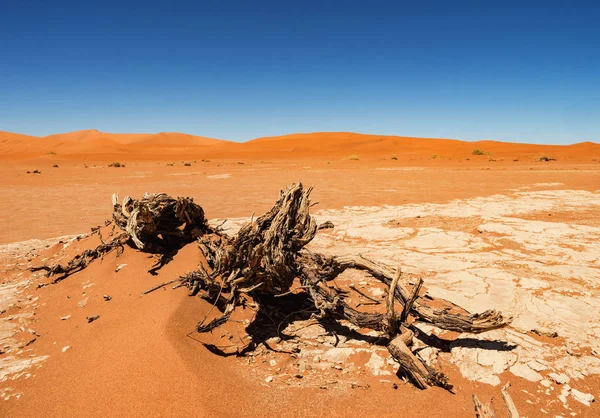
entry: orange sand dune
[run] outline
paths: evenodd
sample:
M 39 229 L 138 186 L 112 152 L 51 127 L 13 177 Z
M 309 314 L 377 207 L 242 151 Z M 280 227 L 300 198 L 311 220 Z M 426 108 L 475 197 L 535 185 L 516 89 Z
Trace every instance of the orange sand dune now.
M 63 157 L 105 156 L 108 158 L 115 155 L 129 155 L 133 156 L 150 153 L 158 156 L 168 154 L 168 150 L 179 150 L 182 154 L 182 149 L 197 148 L 212 146 L 223 143 L 221 140 L 185 134 L 175 133 L 141 134 L 126 134 L 104 133 L 97 130 L 87 130 L 51 135 L 44 137 L 38 137 L 22 135 L 5 132 L 0 132 L 0 150 L 4 156 L 27 158 L 33 158 L 45 155 L 56 155 Z
M 259 153 L 263 152 L 283 155 L 287 153 L 304 156 L 316 156 L 320 155 L 329 156 L 383 156 L 392 157 L 408 156 L 447 157 L 452 158 L 470 156 L 474 149 L 478 149 L 496 156 L 529 155 L 547 155 L 554 154 L 564 157 L 573 157 L 586 156 L 594 153 L 600 157 L 600 145 L 589 142 L 565 146 L 525 144 L 490 141 L 469 142 L 450 139 L 424 138 L 360 134 L 347 132 L 328 132 L 324 133 L 293 134 L 284 136 L 257 138 L 239 146 L 230 143 L 223 146 L 235 151 L 242 151 L 248 153 Z
M 445 159 L 486 161 L 490 159 L 534 159 L 544 155 L 561 160 L 590 161 L 600 157 L 600 144 L 588 142 L 565 146 L 510 143 L 494 141 L 467 142 L 453 139 L 421 138 L 362 134 L 345 132 L 308 133 L 259 138 L 243 143 L 233 142 L 179 133 L 137 134 L 125 134 L 105 133 L 95 130 L 87 130 L 41 137 L 36 137 L 4 132 L 0 132 L 0 158 L 32 159 L 51 155 L 57 158 L 84 159 L 109 159 L 116 158 L 136 159 L 214 158 L 284 159 L 310 157 L 359 159 L 368 158 L 395 158 L 403 160 L 426 159 Z M 471 155 L 475 149 L 483 150 L 483 155 Z

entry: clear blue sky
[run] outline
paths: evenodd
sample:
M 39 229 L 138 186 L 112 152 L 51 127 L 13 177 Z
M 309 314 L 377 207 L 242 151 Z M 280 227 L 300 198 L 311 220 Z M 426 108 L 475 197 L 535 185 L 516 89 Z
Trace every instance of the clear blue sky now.
M 600 142 L 600 2 L 596 1 L 339 1 L 236 1 L 232 0 L 184 1 L 50 1 L 2 0 L 0 8 L 0 130 L 39 135 L 93 128 L 109 132 L 147 132 L 176 131 L 240 141 L 256 137 L 298 132 L 337 131 L 545 143 Z

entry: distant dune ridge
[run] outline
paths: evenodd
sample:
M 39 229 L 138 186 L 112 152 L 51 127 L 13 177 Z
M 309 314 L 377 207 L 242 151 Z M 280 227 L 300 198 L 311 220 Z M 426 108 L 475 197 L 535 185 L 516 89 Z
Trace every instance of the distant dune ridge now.
M 589 142 L 561 146 L 512 143 L 493 141 L 466 142 L 461 140 L 360 134 L 347 132 L 327 132 L 305 133 L 259 138 L 241 143 L 180 133 L 132 134 L 104 133 L 97 130 L 86 130 L 38 137 L 0 131 L 0 159 L 23 159 L 36 158 L 46 155 L 57 155 L 63 158 L 112 158 L 120 156 L 132 159 L 165 159 L 183 156 L 218 158 L 250 158 L 254 159 L 307 157 L 342 158 L 352 156 L 355 160 L 365 157 L 410 158 L 441 158 L 530 157 L 546 155 L 556 158 L 563 158 L 588 160 L 600 157 L 600 144 Z M 471 155 L 474 149 L 480 149 L 484 155 L 477 156 Z

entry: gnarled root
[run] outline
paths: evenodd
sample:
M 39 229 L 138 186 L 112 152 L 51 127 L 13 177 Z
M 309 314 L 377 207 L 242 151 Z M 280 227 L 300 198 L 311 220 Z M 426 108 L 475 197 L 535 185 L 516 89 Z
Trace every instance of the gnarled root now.
M 298 184 L 288 188 L 268 213 L 243 226 L 235 237 L 204 235 L 199 244 L 212 270 L 211 274 L 201 270 L 189 274 L 183 278 L 205 298 L 220 307 L 222 314 L 208 323 L 200 321 L 197 332 L 208 332 L 225 323 L 241 300 L 241 296 L 261 299 L 260 295 L 275 295 L 288 292 L 295 278 L 299 278 L 301 287 L 311 298 L 320 319 L 346 320 L 358 327 L 380 331 L 389 338 L 388 349 L 417 387 L 424 388 L 435 385 L 451 390 L 452 386 L 445 375 L 432 369 L 416 357 L 409 348 L 412 343 L 412 333 L 408 329 L 409 323 L 415 318 L 431 323 L 439 328 L 456 331 L 478 333 L 506 326 L 512 320 L 493 310 L 473 315 L 448 301 L 420 294 L 423 282 L 420 278 L 413 287 L 404 281 L 399 268 L 397 274 L 390 268 L 361 257 L 329 257 L 303 249 L 313 238 L 318 227 L 309 214 L 311 189 Z M 389 287 L 385 313 L 372 313 L 362 312 L 350 306 L 343 292 L 327 284 L 347 269 L 363 270 Z M 394 306 L 398 302 L 403 310 L 397 315 Z M 433 304 L 444 308 L 432 308 Z
M 415 319 L 425 321 L 443 329 L 464 332 L 478 333 L 506 326 L 512 320 L 496 311 L 490 310 L 480 314 L 472 314 L 446 300 L 433 298 L 422 291 L 423 282 L 420 278 L 413 285 L 406 280 L 399 269 L 395 270 L 362 257 L 349 256 L 331 257 L 309 251 L 304 247 L 314 238 L 318 228 L 316 223 L 309 213 L 311 188 L 305 188 L 299 182 L 284 190 L 270 211 L 246 224 L 232 237 L 208 225 L 202 209 L 189 198 L 173 198 L 165 194 L 144 195 L 142 199 L 136 200 L 127 197 L 119 204 L 117 195 L 113 195 L 113 218 L 116 225 L 125 232 L 108 243 L 104 243 L 93 250 L 88 250 L 71 260 L 67 266 L 39 267 L 51 275 L 62 273 L 64 277 L 86 267 L 89 262 L 115 249 L 122 250 L 125 242 L 137 249 L 162 254 L 160 265 L 169 261 L 177 250 L 188 243 L 196 240 L 206 259 L 206 265 L 173 281 L 151 288 L 147 293 L 177 281 L 179 286 L 187 286 L 191 296 L 198 295 L 210 302 L 212 307 L 206 317 L 197 324 L 196 332 L 209 332 L 229 321 L 236 307 L 254 305 L 257 311 L 275 312 L 281 308 L 281 296 L 288 295 L 294 282 L 299 281 L 304 303 L 311 304 L 310 311 L 319 320 L 348 321 L 359 329 L 368 329 L 380 331 L 389 351 L 402 370 L 421 389 L 434 385 L 452 389 L 446 376 L 423 363 L 411 350 L 413 334 L 409 329 Z M 363 312 L 350 305 L 346 292 L 328 284 L 347 269 L 363 270 L 385 285 L 388 290 L 384 312 Z M 220 312 L 213 320 L 207 320 L 215 308 Z M 242 350 L 251 349 L 249 343 Z
M 100 258 L 116 249 L 118 257 L 123 251 L 123 245 L 130 237 L 126 234 L 122 234 L 109 241 L 108 243 L 104 242 L 94 249 L 88 249 L 79 254 L 72 259 L 65 265 L 58 264 L 50 266 L 45 265 L 29 268 L 33 272 L 42 270 L 46 271 L 46 277 L 59 276 L 50 283 L 52 284 L 56 283 L 81 270 L 87 267 L 89 263 L 98 258 Z M 45 285 L 41 285 L 37 287 L 42 287 Z

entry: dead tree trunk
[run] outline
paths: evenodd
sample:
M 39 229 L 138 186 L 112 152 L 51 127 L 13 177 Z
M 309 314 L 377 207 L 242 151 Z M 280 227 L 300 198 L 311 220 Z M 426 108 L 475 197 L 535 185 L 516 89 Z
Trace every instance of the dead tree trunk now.
M 309 251 L 305 247 L 314 237 L 319 227 L 309 213 L 311 188 L 305 189 L 302 184 L 294 184 L 281 192 L 278 200 L 269 212 L 244 225 L 233 238 L 208 225 L 202 209 L 189 198 L 174 199 L 164 194 L 146 195 L 139 201 L 126 197 L 121 204 L 113 195 L 113 220 L 124 232 L 124 237 L 133 248 L 165 254 L 196 240 L 208 263 L 208 271 L 201 266 L 179 279 L 190 291 L 191 296 L 197 294 L 210 301 L 220 310 L 221 315 L 207 323 L 199 321 L 196 331 L 208 332 L 228 321 L 235 308 L 249 299 L 254 299 L 259 308 L 264 307 L 265 301 L 289 292 L 295 279 L 299 279 L 302 288 L 310 297 L 320 319 L 345 320 L 360 328 L 381 331 L 388 339 L 388 349 L 403 370 L 417 386 L 423 389 L 434 384 L 451 390 L 448 380 L 442 373 L 432 370 L 415 356 L 410 349 L 413 334 L 408 328 L 415 318 L 443 329 L 464 332 L 479 333 L 505 326 L 512 320 L 491 309 L 480 314 L 472 314 L 448 301 L 433 298 L 421 292 L 422 280 L 412 287 L 403 279 L 400 271 L 361 257 L 347 256 L 331 257 Z M 328 284 L 347 269 L 364 270 L 389 288 L 385 313 L 370 313 L 358 311 L 350 306 L 344 294 Z M 66 267 L 41 267 L 51 274 L 60 273 L 67 274 L 86 265 L 74 260 Z M 402 307 L 399 315 L 394 312 L 396 302 Z

